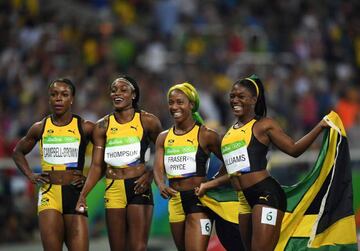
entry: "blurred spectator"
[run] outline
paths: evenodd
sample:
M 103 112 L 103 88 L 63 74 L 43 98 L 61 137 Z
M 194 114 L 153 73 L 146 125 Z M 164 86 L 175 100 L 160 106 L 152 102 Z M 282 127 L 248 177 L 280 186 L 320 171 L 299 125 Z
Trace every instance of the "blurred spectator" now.
M 345 129 L 351 128 L 354 124 L 356 119 L 356 117 L 359 112 L 360 108 L 359 97 L 360 89 L 357 87 L 349 87 L 344 90 L 344 94 L 340 98 L 337 103 L 335 107 L 335 109 L 338 113 L 343 122 Z

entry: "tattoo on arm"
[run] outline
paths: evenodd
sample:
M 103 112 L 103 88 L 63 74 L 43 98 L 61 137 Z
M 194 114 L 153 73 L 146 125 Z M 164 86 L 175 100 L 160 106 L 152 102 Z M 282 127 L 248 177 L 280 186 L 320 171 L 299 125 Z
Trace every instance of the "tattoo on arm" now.
M 99 128 L 106 129 L 108 124 L 108 118 L 107 117 L 105 118 L 100 121 L 99 120 L 98 126 Z

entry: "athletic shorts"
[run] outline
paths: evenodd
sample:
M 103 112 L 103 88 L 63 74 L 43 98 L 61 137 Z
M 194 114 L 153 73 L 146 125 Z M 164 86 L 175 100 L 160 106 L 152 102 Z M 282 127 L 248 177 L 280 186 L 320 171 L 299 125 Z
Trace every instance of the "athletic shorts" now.
M 280 210 L 281 211 L 286 212 L 287 202 L 285 193 L 278 182 L 270 176 L 252 186 L 243 190 L 246 199 L 251 207 L 252 209 L 256 204 L 266 205 Z
M 197 213 L 201 212 L 208 213 L 208 209 L 200 202 L 199 198 L 195 195 L 195 191 L 193 190 L 189 190 L 187 191 L 183 191 L 179 192 L 174 196 L 170 198 L 168 207 L 169 213 L 169 222 L 172 223 L 185 221 L 186 215 L 193 213 Z
M 79 188 L 72 185 L 61 185 L 49 184 L 45 184 L 40 187 L 38 197 L 38 213 L 44 210 L 49 209 L 54 209 L 58 211 L 63 214 L 79 214 L 87 216 L 87 213 L 80 213 L 75 210 L 79 195 L 82 188 Z
M 127 205 L 131 204 L 150 205 L 154 205 L 153 200 L 153 196 L 151 188 L 147 190 L 141 194 L 135 194 L 134 188 L 136 184 L 135 182 L 139 177 L 127 179 L 106 179 L 105 202 L 105 208 L 126 208 Z
M 243 192 L 242 191 L 238 191 L 237 193 L 239 202 L 239 214 L 248 214 L 252 212 L 251 209 L 251 208 L 245 197 Z

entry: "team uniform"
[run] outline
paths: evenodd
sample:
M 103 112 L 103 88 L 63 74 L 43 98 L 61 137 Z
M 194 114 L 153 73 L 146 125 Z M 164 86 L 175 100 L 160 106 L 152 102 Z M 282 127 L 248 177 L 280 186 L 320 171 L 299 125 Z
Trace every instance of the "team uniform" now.
M 45 118 L 44 125 L 40 140 L 40 151 L 42 172 L 51 174 L 52 173 L 58 173 L 70 171 L 82 175 L 85 157 L 85 150 L 88 140 L 84 135 L 81 124 L 82 118 L 74 114 L 71 121 L 69 124 L 62 126 L 56 126 L 52 121 L 51 114 Z M 54 209 L 63 214 L 78 214 L 75 210 L 76 205 L 81 189 L 69 184 L 65 184 L 53 183 L 50 174 L 50 183 L 42 185 L 39 190 L 38 207 L 38 213 L 47 209 Z M 68 180 L 70 184 L 72 180 Z
M 257 140 L 253 133 L 253 127 L 257 120 L 255 118 L 240 128 L 231 127 L 224 136 L 221 146 L 222 153 L 227 170 L 230 175 L 241 175 L 253 172 L 265 170 L 267 166 L 267 161 L 266 156 L 268 151 L 268 147 Z M 284 192 L 276 180 L 269 176 L 255 185 L 242 190 L 247 202 L 252 207 L 257 204 L 261 204 L 285 211 L 286 207 L 286 197 Z M 243 196 L 239 195 L 240 204 L 244 206 L 239 212 L 244 214 L 245 202 Z
M 196 123 L 193 128 L 188 132 L 182 135 L 178 135 L 174 132 L 174 128 L 170 128 L 164 142 L 164 164 L 167 176 L 170 182 L 174 179 L 194 177 L 196 176 L 205 177 L 206 175 L 206 164 L 209 157 L 199 144 L 199 132 L 201 125 Z M 193 188 L 192 190 L 179 192 L 169 200 L 169 219 L 170 223 L 181 222 L 185 220 L 187 214 L 201 212 L 207 212 L 206 209 L 195 194 L 195 190 Z
M 105 147 L 104 160 L 107 164 L 109 168 L 114 170 L 124 168 L 132 168 L 145 163 L 145 161 L 150 140 L 142 124 L 140 111 L 136 111 L 132 120 L 127 123 L 121 124 L 117 122 L 114 114 L 109 115 L 109 122 L 106 134 L 106 143 Z M 105 203 L 105 208 L 124 208 L 129 204 L 134 204 L 153 205 L 153 197 L 151 189 L 148 190 L 141 194 L 135 194 L 134 188 L 136 184 L 135 183 L 138 177 L 126 179 L 116 179 L 107 177 L 106 180 Z

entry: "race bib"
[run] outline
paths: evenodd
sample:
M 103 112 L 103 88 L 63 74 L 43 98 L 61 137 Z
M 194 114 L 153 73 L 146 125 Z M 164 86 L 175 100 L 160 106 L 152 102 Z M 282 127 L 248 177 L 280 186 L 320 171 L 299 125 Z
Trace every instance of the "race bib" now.
M 264 207 L 262 209 L 261 219 L 261 223 L 264 224 L 266 224 L 275 226 L 276 225 L 277 213 L 277 209 Z
M 195 147 L 187 146 L 189 147 L 169 147 L 165 149 L 164 159 L 164 163 L 166 171 L 167 174 L 173 176 L 183 176 L 187 174 L 197 173 L 196 172 L 196 152 L 197 148 Z
M 250 165 L 249 158 L 245 141 L 240 141 L 232 143 L 223 146 L 221 150 L 228 174 L 233 174 L 239 172 L 249 172 L 250 170 Z
M 140 149 L 141 151 L 140 140 L 136 137 L 124 137 L 122 138 L 114 138 L 107 141 L 105 149 L 104 158 L 106 163 L 112 166 L 122 166 L 130 164 L 137 161 L 140 157 Z
M 211 233 L 212 225 L 210 219 L 200 219 L 201 233 L 203 235 L 210 235 Z
M 78 161 L 79 147 L 80 143 L 79 139 L 75 137 L 63 136 L 50 136 L 44 138 L 43 143 L 43 160 L 50 164 L 57 165 L 62 164 L 75 163 Z

